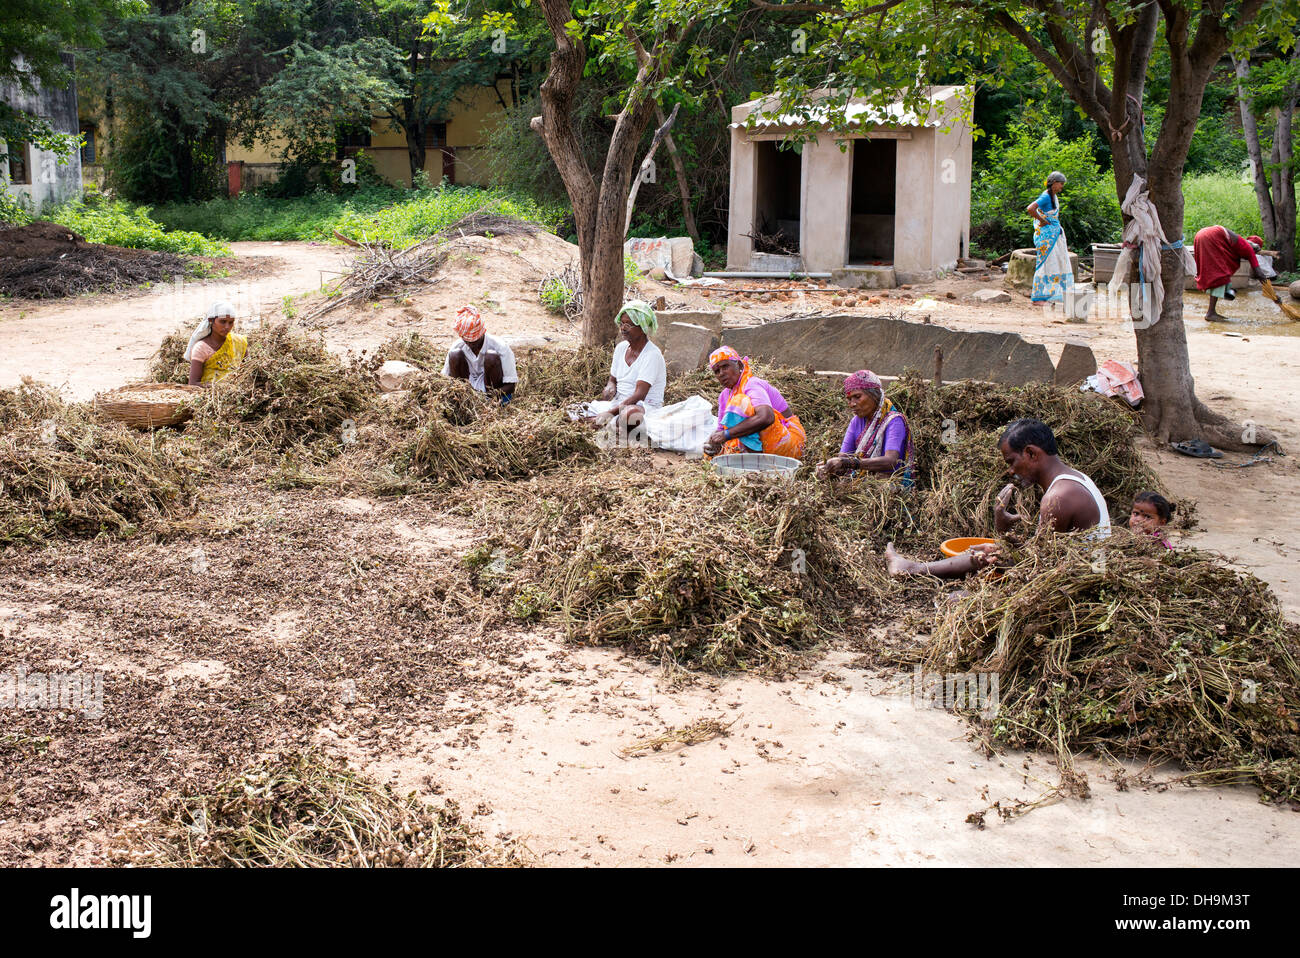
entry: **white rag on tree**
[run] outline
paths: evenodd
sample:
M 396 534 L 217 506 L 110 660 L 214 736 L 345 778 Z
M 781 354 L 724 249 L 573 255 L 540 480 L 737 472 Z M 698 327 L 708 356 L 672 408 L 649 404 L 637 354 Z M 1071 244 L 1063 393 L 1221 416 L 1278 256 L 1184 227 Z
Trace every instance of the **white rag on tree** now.
M 1153 324 L 1159 320 L 1163 306 L 1164 292 L 1161 276 L 1160 248 L 1171 248 L 1146 189 L 1146 181 L 1136 174 L 1121 205 L 1122 212 L 1131 217 L 1123 232 L 1123 248 L 1117 260 L 1114 273 L 1108 285 L 1110 296 L 1116 296 L 1127 279 L 1134 247 L 1140 252 L 1139 267 L 1142 283 L 1150 283 L 1151 297 L 1147 298 L 1145 285 L 1142 291 L 1143 318 Z M 1185 271 L 1195 274 L 1196 267 L 1191 250 L 1180 239 L 1178 248 L 1182 253 Z

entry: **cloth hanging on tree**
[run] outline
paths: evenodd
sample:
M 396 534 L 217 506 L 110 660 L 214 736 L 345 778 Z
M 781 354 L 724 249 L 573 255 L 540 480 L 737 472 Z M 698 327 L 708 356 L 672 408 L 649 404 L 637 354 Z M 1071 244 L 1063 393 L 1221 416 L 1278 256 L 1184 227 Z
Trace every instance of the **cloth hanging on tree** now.
M 1181 250 L 1185 271 L 1195 274 L 1196 266 L 1191 250 L 1187 249 L 1181 236 L 1174 244 L 1168 241 L 1146 188 L 1146 181 L 1136 174 L 1121 205 L 1122 212 L 1131 217 L 1123 232 L 1123 248 L 1117 260 L 1114 273 L 1108 285 L 1109 294 L 1116 296 L 1126 281 L 1133 255 L 1137 251 L 1140 285 L 1142 296 L 1143 318 L 1153 323 L 1159 320 L 1163 306 L 1164 290 L 1161 278 L 1160 250 Z M 1150 282 L 1150 297 L 1146 294 Z

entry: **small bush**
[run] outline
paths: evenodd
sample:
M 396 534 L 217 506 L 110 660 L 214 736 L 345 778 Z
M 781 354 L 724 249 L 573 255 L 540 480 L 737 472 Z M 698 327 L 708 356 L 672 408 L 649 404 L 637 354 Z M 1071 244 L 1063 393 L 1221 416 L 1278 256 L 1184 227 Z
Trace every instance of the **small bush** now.
M 1184 206 L 1184 235 L 1189 243 L 1198 230 L 1211 225 L 1222 225 L 1242 235 L 1263 235 L 1262 221 L 1252 182 L 1243 182 L 1241 174 L 1221 172 L 1187 176 L 1183 180 Z
M 472 212 L 498 213 L 540 224 L 553 231 L 564 216 L 564 210 L 513 193 L 469 187 L 453 187 L 413 191 L 395 187 L 371 185 L 338 195 L 321 189 L 301 197 L 278 198 L 259 193 L 195 204 L 175 204 L 157 209 L 155 216 L 172 228 L 190 229 L 226 240 L 280 241 L 285 240 L 332 241 L 336 230 L 359 239 L 405 248 Z
M 211 240 L 199 233 L 168 229 L 151 218 L 149 207 L 132 205 L 119 200 L 111 201 L 91 192 L 85 199 L 66 204 L 53 211 L 48 218 L 82 235 L 89 242 L 197 256 L 229 256 L 231 251 L 225 244 Z
M 1118 241 L 1123 226 L 1111 172 L 1100 169 L 1087 140 L 1061 141 L 1057 129 L 1014 125 L 1007 139 L 995 138 L 989 148 L 987 164 L 976 174 L 972 188 L 971 241 L 983 253 L 995 255 L 1032 245 L 1033 223 L 1024 210 L 1043 190 L 1047 174 L 1058 169 L 1067 176 L 1067 185 L 1061 199 L 1062 223 L 1070 249 L 1085 250 L 1093 243 Z

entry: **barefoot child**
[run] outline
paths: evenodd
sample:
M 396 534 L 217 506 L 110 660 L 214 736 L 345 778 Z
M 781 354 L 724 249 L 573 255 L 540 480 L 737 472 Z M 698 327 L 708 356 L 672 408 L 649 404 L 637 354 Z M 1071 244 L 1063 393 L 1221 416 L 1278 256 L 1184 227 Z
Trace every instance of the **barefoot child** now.
M 1164 526 L 1169 522 L 1175 507 L 1163 496 L 1153 491 L 1144 491 L 1135 496 L 1129 520 L 1129 526 L 1131 531 L 1145 533 L 1156 539 L 1167 548 L 1174 549 L 1164 533 Z

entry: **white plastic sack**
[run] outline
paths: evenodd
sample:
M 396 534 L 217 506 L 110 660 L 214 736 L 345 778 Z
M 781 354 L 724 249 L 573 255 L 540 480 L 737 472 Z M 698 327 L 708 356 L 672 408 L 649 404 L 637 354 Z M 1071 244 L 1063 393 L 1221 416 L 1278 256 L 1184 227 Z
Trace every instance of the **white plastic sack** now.
M 704 445 L 716 428 L 716 416 L 712 403 L 700 396 L 692 396 L 686 400 L 646 414 L 644 421 L 644 428 L 654 448 L 690 454 L 702 454 Z

